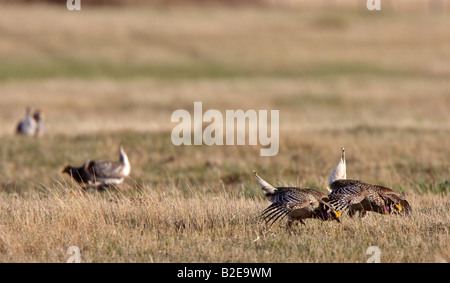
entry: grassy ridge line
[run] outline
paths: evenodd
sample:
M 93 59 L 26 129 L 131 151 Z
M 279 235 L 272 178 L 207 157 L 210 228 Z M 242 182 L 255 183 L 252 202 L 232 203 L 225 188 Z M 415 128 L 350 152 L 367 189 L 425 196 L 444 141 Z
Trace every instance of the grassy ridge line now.
M 122 64 L 118 63 L 87 61 L 67 59 L 45 61 L 45 63 L 29 62 L 23 64 L 18 62 L 4 62 L 0 67 L 0 81 L 29 80 L 34 80 L 58 78 L 70 78 L 89 79 L 100 78 L 123 79 L 131 79 L 149 77 L 159 79 L 190 79 L 239 78 L 262 78 L 266 77 L 281 78 L 321 77 L 355 75 L 363 76 L 412 78 L 417 77 L 437 77 L 432 74 L 418 70 L 402 69 L 393 69 L 371 63 L 359 62 L 331 62 L 307 66 L 303 65 L 296 68 L 288 68 L 278 67 L 268 69 L 260 68 L 248 70 L 243 68 L 212 62 L 197 62 L 190 64 Z

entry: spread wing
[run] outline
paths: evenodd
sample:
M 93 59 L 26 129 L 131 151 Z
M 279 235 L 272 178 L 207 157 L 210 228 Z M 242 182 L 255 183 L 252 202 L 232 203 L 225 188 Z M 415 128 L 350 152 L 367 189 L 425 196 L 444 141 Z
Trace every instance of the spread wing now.
M 274 196 L 273 203 L 263 211 L 261 215 L 265 222 L 271 226 L 277 221 L 282 219 L 286 216 L 291 212 L 295 210 L 304 208 L 309 206 L 309 200 L 306 195 L 302 194 L 300 189 L 296 188 L 288 188 L 282 187 L 277 189 L 276 193 Z
M 88 167 L 88 171 L 97 178 L 115 178 L 119 179 L 124 177 L 123 172 L 122 174 L 123 166 L 120 162 L 108 161 L 91 161 Z
M 368 194 L 368 193 L 365 187 L 365 183 L 361 181 L 351 180 L 337 180 L 330 185 L 332 192 L 328 195 L 329 203 L 337 210 L 346 209 L 353 204 L 360 203 Z

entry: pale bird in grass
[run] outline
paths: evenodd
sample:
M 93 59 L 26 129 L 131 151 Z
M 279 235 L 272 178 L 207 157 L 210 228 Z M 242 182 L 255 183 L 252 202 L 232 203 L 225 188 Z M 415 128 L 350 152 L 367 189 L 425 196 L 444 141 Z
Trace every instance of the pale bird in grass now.
M 87 167 L 87 171 L 93 175 L 94 180 L 94 184 L 99 185 L 116 185 L 122 183 L 124 179 L 130 174 L 131 168 L 128 157 L 123 148 L 120 144 L 119 151 L 119 161 L 94 160 L 89 163 Z
M 376 185 L 369 184 L 359 180 L 346 180 L 345 150 L 342 146 L 342 153 L 340 162 L 337 165 L 330 177 L 329 184 L 331 191 L 328 197 L 330 204 L 337 210 L 348 209 L 351 217 L 358 211 L 360 217 L 364 217 L 368 210 L 382 214 L 389 214 L 393 213 L 402 214 L 409 214 L 411 211 L 411 207 L 406 199 L 400 194 L 388 188 Z
M 20 135 L 30 136 L 34 136 L 36 132 L 37 126 L 37 124 L 35 120 L 31 114 L 31 110 L 28 106 L 26 109 L 26 115 L 18 124 L 16 129 L 16 133 Z
M 63 172 L 71 175 L 74 180 L 80 183 L 97 186 L 102 186 L 117 185 L 122 183 L 126 177 L 130 174 L 131 168 L 128 157 L 123 148 L 120 144 L 119 151 L 119 161 L 96 160 L 90 161 L 86 161 L 83 166 L 79 167 L 66 166 Z
M 305 225 L 304 219 L 313 218 L 319 219 L 323 221 L 330 220 L 335 220 L 340 222 L 340 213 L 332 208 L 328 202 L 327 195 L 319 191 L 307 188 L 291 187 L 274 187 L 258 176 L 258 175 L 253 169 L 253 172 L 256 177 L 258 183 L 267 199 L 273 203 L 262 212 L 262 217 L 267 224 L 271 225 L 287 216 L 288 217 L 287 228 L 291 228 L 292 225 L 296 220 Z
M 33 115 L 31 115 L 31 110 L 28 106 L 26 109 L 26 115 L 19 123 L 16 129 L 16 133 L 20 135 L 29 136 L 41 136 L 47 133 L 47 131 L 44 123 L 45 111 L 44 109 L 39 109 L 35 111 Z

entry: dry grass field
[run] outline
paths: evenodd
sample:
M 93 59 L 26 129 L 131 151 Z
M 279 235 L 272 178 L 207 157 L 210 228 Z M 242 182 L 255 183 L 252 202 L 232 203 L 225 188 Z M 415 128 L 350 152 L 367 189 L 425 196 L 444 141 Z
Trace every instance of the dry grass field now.
M 450 262 L 450 206 L 449 197 L 450 165 L 450 47 L 448 10 L 436 11 L 386 6 L 381 12 L 370 12 L 360 7 L 244 6 L 126 6 L 114 7 L 84 6 L 81 12 L 68 12 L 64 6 L 44 4 L 18 5 L 2 3 L 0 29 L 0 262 L 67 262 L 67 248 L 77 245 L 82 251 L 81 262 L 366 262 L 366 248 L 374 246 L 381 248 L 381 262 Z M 293 185 L 314 188 L 325 192 L 328 178 L 339 159 L 341 145 L 347 148 L 347 177 L 387 186 L 404 194 L 413 206 L 413 215 L 405 217 L 370 214 L 364 219 L 343 217 L 342 223 L 307 220 L 305 226 L 297 225 L 293 232 L 285 231 L 283 222 L 267 231 L 258 216 L 269 204 L 254 180 L 252 168 L 273 185 Z M 192 111 L 194 101 L 203 101 L 203 109 L 280 110 L 280 151 L 275 157 L 260 157 L 260 146 L 174 146 L 171 141 L 171 115 L 177 108 Z M 85 159 L 118 159 L 118 143 L 124 144 L 132 166 L 130 177 L 116 189 L 84 192 L 61 172 L 66 164 L 81 165 Z M 24 115 L 26 106 L 46 108 L 48 135 L 40 139 L 14 136 L 16 124 Z

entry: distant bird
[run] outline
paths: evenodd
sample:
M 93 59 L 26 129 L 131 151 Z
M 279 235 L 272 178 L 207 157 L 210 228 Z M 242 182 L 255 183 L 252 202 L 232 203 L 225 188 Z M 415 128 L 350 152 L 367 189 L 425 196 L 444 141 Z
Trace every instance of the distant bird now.
M 305 225 L 304 219 L 311 218 L 316 218 L 323 221 L 330 220 L 335 220 L 340 222 L 340 212 L 333 210 L 328 202 L 327 195 L 321 192 L 312 189 L 295 187 L 274 187 L 258 176 L 258 175 L 253 169 L 253 172 L 256 177 L 258 183 L 267 199 L 273 203 L 262 212 L 262 218 L 265 220 L 266 224 L 272 225 L 279 220 L 286 216 L 288 217 L 287 228 L 291 228 L 294 221 L 298 220 L 300 223 Z
M 28 106 L 26 109 L 26 116 L 21 120 L 17 126 L 16 131 L 17 134 L 27 136 L 33 136 L 36 134 L 37 124 L 35 120 L 31 115 L 31 110 Z
M 349 209 L 349 214 L 352 218 L 358 211 L 360 217 L 364 217 L 368 211 L 371 211 L 382 214 L 389 214 L 393 213 L 404 214 L 409 214 L 411 211 L 411 207 L 407 200 L 400 194 L 388 188 L 376 185 L 369 184 L 358 180 L 346 180 L 345 150 L 342 146 L 342 152 L 341 159 L 334 170 L 330 177 L 329 184 L 331 191 L 328 197 L 329 203 L 338 211 L 345 209 Z
M 84 164 L 80 167 L 75 167 L 68 165 L 66 166 L 62 172 L 62 173 L 66 173 L 72 177 L 77 183 L 82 184 L 87 186 L 94 183 L 94 179 L 93 176 L 87 169 L 89 165 L 89 160 L 86 160 Z
M 36 127 L 35 134 L 37 136 L 41 136 L 47 134 L 47 130 L 45 124 L 44 125 L 45 113 L 45 109 L 41 109 L 43 108 L 36 110 L 34 114 L 33 113 L 33 117 L 36 123 Z
M 124 179 L 129 175 L 131 168 L 128 158 L 121 144 L 119 150 L 120 157 L 119 161 L 114 161 L 94 160 L 92 161 L 86 160 L 84 164 L 80 167 L 66 166 L 62 172 L 68 174 L 76 181 L 81 184 L 92 185 L 98 187 L 103 186 L 116 185 L 122 183 Z
M 93 177 L 95 185 L 113 185 L 122 183 L 124 179 L 130 174 L 131 168 L 128 157 L 123 148 L 120 144 L 119 151 L 119 161 L 112 161 L 96 160 L 89 162 L 86 169 Z

